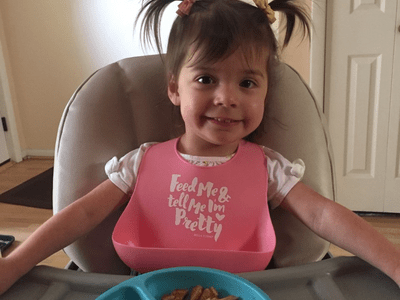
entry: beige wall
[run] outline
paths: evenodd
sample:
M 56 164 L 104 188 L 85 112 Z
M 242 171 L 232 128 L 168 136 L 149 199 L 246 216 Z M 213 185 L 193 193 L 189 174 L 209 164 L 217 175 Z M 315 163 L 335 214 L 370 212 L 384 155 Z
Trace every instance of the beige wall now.
M 7 71 L 12 91 L 12 99 L 17 121 L 19 137 L 23 153 L 33 155 L 49 155 L 53 152 L 58 124 L 65 106 L 77 86 L 95 70 L 107 64 L 122 58 L 142 54 L 137 38 L 132 36 L 131 32 L 137 4 L 129 0 L 100 1 L 96 0 L 73 0 L 65 1 L 43 0 L 1 0 L 0 5 L 3 33 L 0 30 L 1 46 L 6 49 L 5 56 Z M 295 41 L 284 53 L 284 60 L 294 66 L 308 81 L 309 75 L 309 52 L 307 43 L 302 43 L 300 49 Z
M 294 32 L 293 39 L 290 43 L 287 48 L 285 48 L 282 54 L 282 60 L 290 65 L 301 74 L 301 75 L 305 80 L 308 84 L 310 81 L 310 45 L 308 37 L 303 38 L 302 33 L 300 29 L 296 27 Z M 304 3 L 309 12 L 311 7 L 311 0 L 299 0 Z M 280 38 L 283 38 L 282 34 Z
M 74 44 L 66 42 L 73 39 L 72 23 L 67 18 L 70 9 L 68 4 L 51 5 L 42 1 L 2 1 L 0 5 L 2 15 L 6 46 L 8 50 L 8 59 L 9 67 L 8 74 L 13 87 L 13 98 L 15 114 L 20 125 L 18 129 L 22 147 L 26 149 L 40 149 L 45 150 L 54 148 L 54 141 L 57 125 L 62 109 L 73 89 L 79 81 L 79 76 L 74 76 L 79 70 L 79 66 L 75 60 L 78 52 Z
M 309 43 L 307 39 L 303 39 L 297 36 L 282 53 L 282 60 L 292 66 L 295 70 L 299 72 L 306 82 L 309 83 L 310 77 L 310 47 Z

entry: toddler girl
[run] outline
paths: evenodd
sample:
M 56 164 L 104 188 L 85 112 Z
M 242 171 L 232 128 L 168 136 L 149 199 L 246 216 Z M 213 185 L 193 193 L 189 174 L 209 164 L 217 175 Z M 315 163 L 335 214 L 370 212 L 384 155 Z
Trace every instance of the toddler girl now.
M 173 104 L 179 107 L 186 131 L 179 138 L 162 143 L 148 143 L 129 153 L 121 159 L 113 158 L 105 165 L 109 178 L 84 197 L 79 199 L 44 223 L 32 236 L 5 259 L 0 259 L 0 294 L 40 261 L 86 234 L 100 223 L 113 211 L 132 198 L 116 226 L 113 236 L 114 245 L 121 258 L 129 267 L 141 271 L 148 271 L 165 267 L 191 264 L 222 269 L 233 272 L 262 270 L 268 265 L 275 247 L 275 236 L 269 215 L 269 208 L 280 206 L 292 213 L 320 236 L 364 259 L 379 268 L 400 284 L 400 253 L 395 247 L 360 218 L 342 206 L 319 195 L 300 181 L 304 168 L 302 161 L 291 163 L 274 151 L 251 142 L 259 135 L 267 104 L 268 87 L 272 84 L 274 67 L 278 56 L 278 48 L 271 25 L 275 20 L 275 10 L 286 14 L 287 28 L 284 44 L 288 43 L 292 34 L 295 20 L 299 20 L 305 31 L 309 31 L 307 15 L 292 1 L 274 0 L 270 4 L 265 0 L 184 0 L 179 6 L 178 15 L 171 30 L 165 62 L 168 74 L 168 95 Z M 157 47 L 161 50 L 159 35 L 160 18 L 169 0 L 149 0 L 143 7 L 144 20 L 142 28 L 146 39 L 154 35 Z M 130 244 L 123 243 L 124 235 L 128 230 L 135 231 Z M 160 244 L 170 251 L 170 256 L 164 251 L 160 254 L 155 246 Z

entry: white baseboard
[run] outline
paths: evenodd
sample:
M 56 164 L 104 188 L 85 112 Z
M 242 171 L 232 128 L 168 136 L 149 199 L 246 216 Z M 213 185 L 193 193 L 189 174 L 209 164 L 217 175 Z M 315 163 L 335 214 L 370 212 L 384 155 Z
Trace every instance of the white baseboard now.
M 23 157 L 29 157 L 33 156 L 40 157 L 54 157 L 55 150 L 53 149 L 23 149 L 22 152 Z

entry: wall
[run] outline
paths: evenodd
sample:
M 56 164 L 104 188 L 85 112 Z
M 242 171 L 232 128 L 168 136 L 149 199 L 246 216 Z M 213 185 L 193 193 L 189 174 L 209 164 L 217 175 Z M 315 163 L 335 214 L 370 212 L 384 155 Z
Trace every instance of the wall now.
M 65 106 L 71 95 L 81 82 L 97 69 L 105 65 L 125 57 L 143 55 L 137 34 L 133 35 L 132 31 L 135 13 L 138 9 L 139 1 L 125 0 L 73 0 L 65 1 L 43 0 L 1 0 L 0 4 L 3 32 L 0 32 L 1 44 L 7 51 L 6 59 L 7 73 L 12 91 L 12 98 L 21 146 L 25 155 L 53 155 L 58 124 Z M 309 52 L 307 43 L 302 43 L 300 49 L 297 42 L 293 42 L 283 55 L 285 61 L 292 65 L 308 80 L 309 74 Z M 169 28 L 176 9 L 172 7 L 166 12 L 170 17 L 165 19 L 162 28 Z M 148 55 L 156 52 L 147 50 Z
M 303 38 L 302 32 L 300 28 L 295 27 L 291 42 L 289 44 L 283 51 L 282 56 L 282 60 L 290 65 L 299 72 L 306 82 L 309 83 L 310 79 L 310 45 L 308 37 Z M 300 2 L 303 2 L 304 6 L 310 14 L 312 0 L 300 0 Z M 285 32 L 284 28 L 281 31 L 280 40 L 283 44 L 284 32 Z
M 282 54 L 282 60 L 294 68 L 298 72 L 300 73 L 304 80 L 308 83 L 310 82 L 310 46 L 306 37 L 304 40 L 298 34 L 290 43 L 287 48 L 285 48 Z

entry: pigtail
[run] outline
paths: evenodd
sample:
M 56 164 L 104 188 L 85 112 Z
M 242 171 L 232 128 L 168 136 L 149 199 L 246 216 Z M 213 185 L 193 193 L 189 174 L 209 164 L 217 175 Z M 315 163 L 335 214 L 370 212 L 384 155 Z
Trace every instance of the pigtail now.
M 310 38 L 311 34 L 310 28 L 311 20 L 309 15 L 305 7 L 298 3 L 300 1 L 286 0 L 275 0 L 269 3 L 270 7 L 275 11 L 282 12 L 286 17 L 286 32 L 284 40 L 283 47 L 287 46 L 291 38 L 296 24 L 296 20 L 300 20 L 300 24 L 303 34 L 303 38 L 308 37 Z
M 160 33 L 161 25 L 161 19 L 164 12 L 167 6 L 175 0 L 143 0 L 143 4 L 137 16 L 135 23 L 135 29 L 141 16 L 143 15 L 143 19 L 141 23 L 140 32 L 141 40 L 143 45 L 148 46 L 153 45 L 153 39 L 159 53 L 162 53 L 162 45 Z

